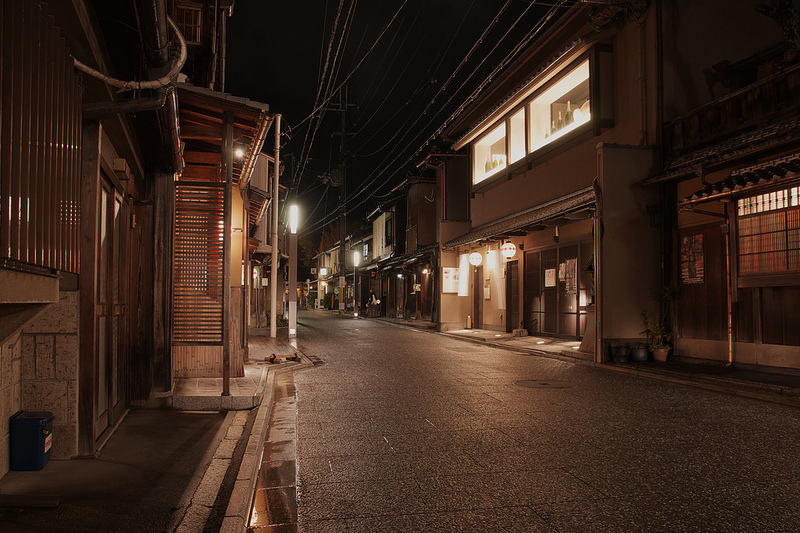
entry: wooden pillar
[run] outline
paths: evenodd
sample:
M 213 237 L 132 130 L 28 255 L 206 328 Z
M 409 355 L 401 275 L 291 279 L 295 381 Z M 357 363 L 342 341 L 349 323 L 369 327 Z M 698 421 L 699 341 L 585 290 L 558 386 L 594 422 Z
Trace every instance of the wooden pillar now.
M 231 334 L 230 330 L 231 314 L 231 239 L 232 197 L 233 147 L 233 128 L 234 116 L 232 112 L 226 111 L 223 116 L 222 172 L 225 183 L 223 201 L 224 224 L 223 235 L 223 320 L 222 328 L 223 335 L 223 396 L 230 396 L 230 346 Z
M 98 190 L 100 186 L 100 158 L 101 126 L 97 121 L 85 123 L 83 128 L 80 210 L 80 269 L 79 274 L 80 320 L 79 324 L 80 332 L 78 426 L 78 454 L 82 456 L 93 456 L 94 452 L 95 386 L 95 379 L 97 352 L 95 341 L 97 336 L 96 327 L 96 305 L 97 283 L 96 261 L 98 201 Z
M 170 328 L 172 312 L 171 298 L 172 280 L 172 250 L 174 223 L 174 200 L 175 188 L 173 175 L 156 173 L 154 177 L 154 212 L 153 287 L 153 390 L 162 391 L 170 391 L 172 384 L 171 336 Z

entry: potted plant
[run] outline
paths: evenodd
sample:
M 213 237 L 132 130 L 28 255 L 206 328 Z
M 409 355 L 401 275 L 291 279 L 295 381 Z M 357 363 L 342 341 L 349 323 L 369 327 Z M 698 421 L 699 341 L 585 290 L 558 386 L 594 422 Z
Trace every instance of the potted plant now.
M 614 362 L 629 362 L 629 348 L 627 344 L 623 344 L 621 345 L 615 345 L 611 347 L 612 358 Z
M 645 336 L 652 352 L 655 361 L 664 362 L 667 360 L 668 353 L 670 349 L 670 342 L 673 338 L 673 334 L 666 326 L 663 314 L 660 318 L 656 313 L 649 313 L 642 311 L 643 323 L 643 329 L 641 334 Z
M 630 361 L 641 362 L 647 361 L 648 357 L 648 352 L 646 343 L 631 343 L 629 351 Z

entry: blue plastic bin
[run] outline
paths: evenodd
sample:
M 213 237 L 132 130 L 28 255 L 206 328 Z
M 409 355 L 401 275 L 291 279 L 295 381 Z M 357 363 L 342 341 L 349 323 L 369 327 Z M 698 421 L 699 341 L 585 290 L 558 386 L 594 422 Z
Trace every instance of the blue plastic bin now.
M 17 471 L 41 470 L 49 462 L 52 446 L 52 424 L 54 418 L 52 412 L 20 411 L 11 417 L 11 469 Z

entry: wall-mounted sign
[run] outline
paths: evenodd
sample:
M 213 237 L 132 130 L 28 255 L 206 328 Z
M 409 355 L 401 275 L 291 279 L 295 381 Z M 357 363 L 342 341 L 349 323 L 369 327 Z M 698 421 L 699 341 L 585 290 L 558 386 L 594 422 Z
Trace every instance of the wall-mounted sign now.
M 681 241 L 681 281 L 685 284 L 699 284 L 704 283 L 704 257 L 703 234 L 697 234 L 683 237 Z
M 443 293 L 458 293 L 459 289 L 459 268 L 455 267 L 443 267 L 443 272 L 442 289 Z
M 552 269 L 545 269 L 545 287 L 556 287 L 556 269 L 554 268 Z

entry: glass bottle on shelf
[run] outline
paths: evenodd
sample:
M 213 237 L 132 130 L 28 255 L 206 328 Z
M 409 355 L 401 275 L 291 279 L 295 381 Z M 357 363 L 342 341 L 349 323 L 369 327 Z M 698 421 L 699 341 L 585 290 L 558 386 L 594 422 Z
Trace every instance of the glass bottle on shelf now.
M 551 121 L 551 134 L 554 134 L 556 132 L 556 128 L 555 121 Z
M 568 99 L 567 104 L 567 108 L 564 121 L 564 124 L 567 125 L 571 124 L 573 121 L 573 112 L 571 108 L 571 103 Z
M 564 125 L 561 112 L 560 110 L 558 113 L 558 119 L 556 123 L 556 130 L 558 130 L 562 129 Z
M 492 168 L 491 154 L 490 153 L 487 157 L 485 165 L 485 172 L 489 172 Z

